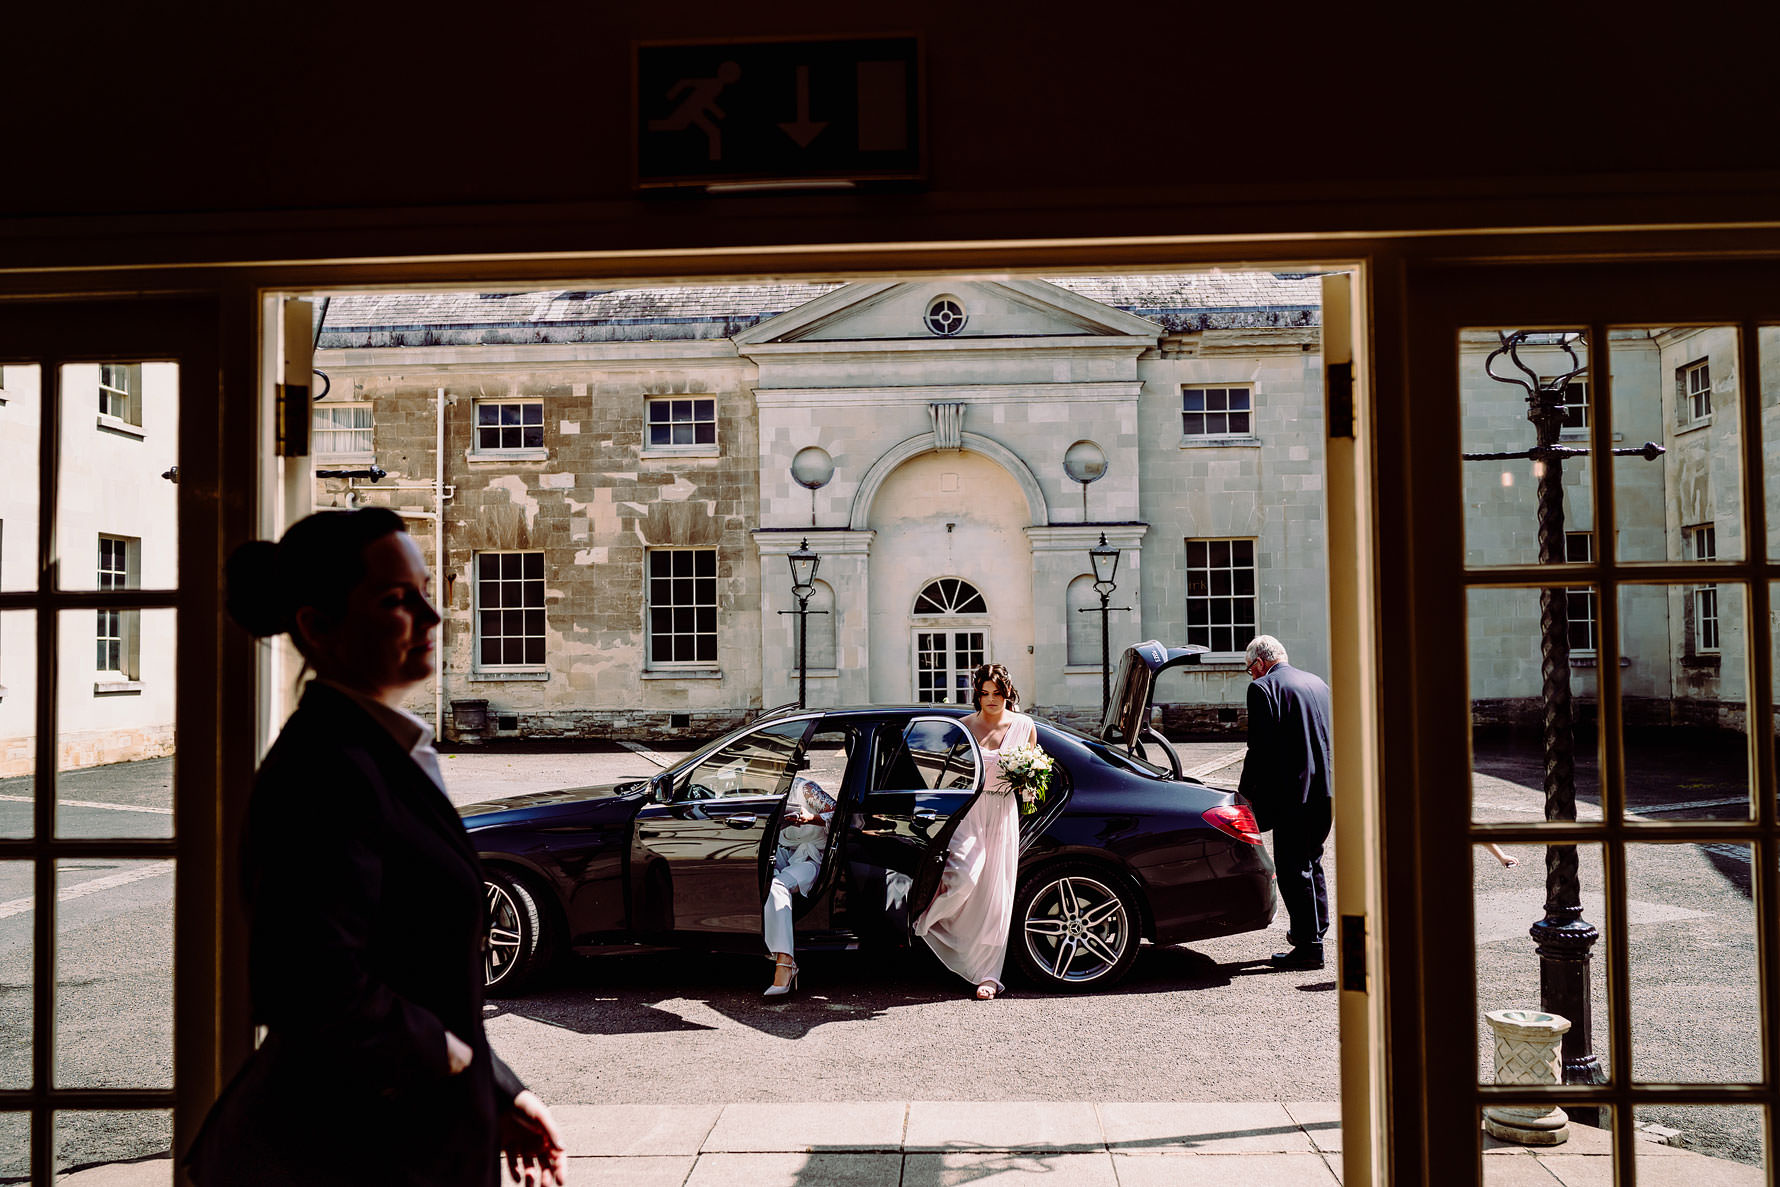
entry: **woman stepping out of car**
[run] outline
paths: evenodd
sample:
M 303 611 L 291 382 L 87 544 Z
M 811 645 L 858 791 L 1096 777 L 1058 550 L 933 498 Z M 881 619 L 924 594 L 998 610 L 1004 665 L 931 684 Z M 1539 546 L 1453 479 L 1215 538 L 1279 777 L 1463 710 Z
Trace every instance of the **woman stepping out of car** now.
M 1005 989 L 1001 977 L 1013 914 L 1020 841 L 1018 800 L 1001 776 L 1000 754 L 1036 739 L 1032 719 L 1014 710 L 1019 695 L 1004 665 L 991 663 L 978 667 L 972 676 L 974 713 L 961 719 L 981 748 L 986 766 L 982 793 L 971 802 L 951 839 L 938 892 L 914 928 L 947 967 L 975 985 L 978 1000 L 990 1000 Z
M 774 862 L 775 870 L 764 909 L 764 938 L 775 965 L 775 980 L 763 995 L 776 996 L 787 994 L 795 987 L 798 971 L 793 952 L 793 893 L 807 894 L 819 876 L 836 801 L 815 782 L 801 775 L 795 778 L 786 804 Z

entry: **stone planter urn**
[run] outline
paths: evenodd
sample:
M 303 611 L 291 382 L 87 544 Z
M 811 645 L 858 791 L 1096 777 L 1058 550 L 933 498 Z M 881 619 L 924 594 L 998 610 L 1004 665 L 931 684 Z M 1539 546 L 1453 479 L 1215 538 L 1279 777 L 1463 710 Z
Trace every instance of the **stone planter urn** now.
M 1502 1085 L 1554 1085 L 1562 1083 L 1561 1039 L 1571 1026 L 1570 1020 L 1557 1015 L 1534 1010 L 1499 1010 L 1483 1015 L 1494 1033 L 1495 1083 Z M 1483 1109 L 1485 1131 L 1500 1139 L 1521 1144 L 1546 1146 L 1564 1143 L 1569 1136 L 1566 1113 L 1558 1107 L 1492 1106 Z

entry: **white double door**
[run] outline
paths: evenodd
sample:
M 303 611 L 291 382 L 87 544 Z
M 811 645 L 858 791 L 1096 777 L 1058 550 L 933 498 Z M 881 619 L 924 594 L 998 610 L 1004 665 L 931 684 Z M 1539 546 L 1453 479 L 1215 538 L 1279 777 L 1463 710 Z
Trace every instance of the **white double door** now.
M 913 659 L 913 689 L 917 703 L 946 703 L 967 704 L 971 702 L 971 675 L 975 668 L 989 661 L 989 631 L 984 625 L 935 625 L 915 627 L 912 633 Z

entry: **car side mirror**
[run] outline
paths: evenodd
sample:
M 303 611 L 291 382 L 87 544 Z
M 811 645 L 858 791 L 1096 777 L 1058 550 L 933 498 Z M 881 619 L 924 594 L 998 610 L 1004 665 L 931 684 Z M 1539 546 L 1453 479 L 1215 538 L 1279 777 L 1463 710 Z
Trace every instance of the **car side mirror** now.
M 659 774 L 651 778 L 651 799 L 658 804 L 669 804 L 673 802 L 673 780 L 665 774 Z

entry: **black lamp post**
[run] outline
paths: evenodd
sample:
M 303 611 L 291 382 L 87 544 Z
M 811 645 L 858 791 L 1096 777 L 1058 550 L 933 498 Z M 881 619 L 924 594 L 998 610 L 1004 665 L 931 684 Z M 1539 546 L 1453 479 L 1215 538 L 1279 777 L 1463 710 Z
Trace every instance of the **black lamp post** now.
M 1110 596 L 1117 588 L 1114 580 L 1120 555 L 1120 549 L 1109 544 L 1103 531 L 1098 544 L 1089 550 L 1095 578 L 1094 588 L 1100 599 L 1098 610 L 1100 615 L 1102 662 L 1102 718 L 1110 705 L 1110 669 L 1109 630 Z M 1079 612 L 1094 612 L 1095 607 L 1084 608 Z
M 805 707 L 807 687 L 807 668 L 806 655 L 808 603 L 814 591 L 814 580 L 820 561 L 819 555 L 811 550 L 805 537 L 798 549 L 787 555 L 792 579 L 792 592 L 798 603 L 798 610 L 780 613 L 796 613 L 799 619 L 797 660 L 799 677 L 797 704 L 799 708 Z
M 1540 959 L 1541 1009 L 1567 1018 L 1572 1024 L 1562 1041 L 1563 1083 L 1600 1084 L 1606 1079 L 1592 1045 L 1591 992 L 1591 951 L 1600 934 L 1582 915 L 1576 845 L 1565 843 L 1547 846 L 1545 915 L 1528 930 Z M 1570 382 L 1589 370 L 1575 348 L 1581 337 L 1562 337 L 1555 343 L 1568 357 L 1568 371 L 1556 377 L 1541 377 L 1519 357 L 1519 349 L 1529 341 L 1529 330 L 1499 333 L 1500 346 L 1486 359 L 1485 370 L 1493 380 L 1521 387 L 1526 394 L 1528 419 L 1535 431 L 1535 445 L 1523 451 L 1463 455 L 1466 460 L 1532 460 L 1537 474 L 1536 522 L 1540 564 L 1560 564 L 1566 560 L 1563 497 L 1563 461 L 1590 453 L 1588 448 L 1560 444 L 1566 390 Z M 1546 820 L 1575 822 L 1574 751 L 1567 594 L 1562 587 L 1540 589 L 1545 813 Z M 1649 441 L 1640 447 L 1610 450 L 1613 455 L 1641 456 L 1652 461 L 1665 450 Z M 1520 375 L 1501 375 L 1494 366 L 1504 355 Z M 1584 1113 L 1599 1111 L 1572 1109 L 1572 1117 L 1589 1122 Z

